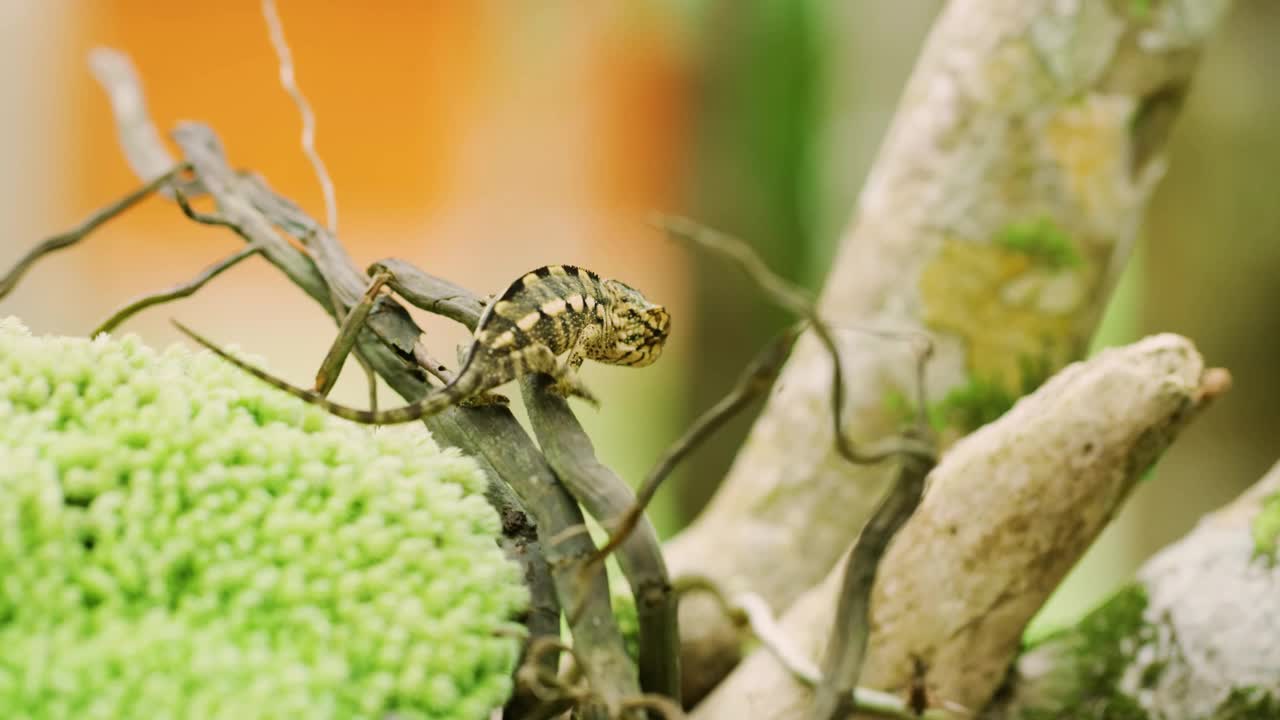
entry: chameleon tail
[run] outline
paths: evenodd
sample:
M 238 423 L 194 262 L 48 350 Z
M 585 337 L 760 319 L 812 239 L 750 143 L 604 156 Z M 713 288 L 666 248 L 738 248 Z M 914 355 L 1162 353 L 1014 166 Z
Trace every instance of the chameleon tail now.
M 314 391 L 295 386 L 259 368 L 233 356 L 228 352 L 174 319 L 173 324 L 183 333 L 200 345 L 244 371 L 277 388 L 307 402 L 318 406 L 339 417 L 359 423 L 385 425 L 409 422 L 438 413 L 448 408 L 461 398 L 455 383 L 430 393 L 418 401 L 406 406 L 375 412 L 353 408 L 332 402 Z

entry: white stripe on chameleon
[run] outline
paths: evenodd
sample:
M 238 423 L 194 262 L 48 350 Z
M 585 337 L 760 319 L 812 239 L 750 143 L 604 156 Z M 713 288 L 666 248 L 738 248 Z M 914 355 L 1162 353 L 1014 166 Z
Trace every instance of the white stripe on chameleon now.
M 517 327 L 526 332 L 530 331 L 537 323 L 541 319 L 541 314 L 535 311 L 527 314 L 516 322 Z

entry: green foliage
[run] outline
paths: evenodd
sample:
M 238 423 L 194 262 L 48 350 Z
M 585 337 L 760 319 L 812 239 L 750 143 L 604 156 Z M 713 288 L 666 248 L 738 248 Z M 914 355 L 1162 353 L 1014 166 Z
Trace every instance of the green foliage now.
M 1238 688 L 1233 690 L 1226 700 L 1215 709 L 1212 720 L 1273 720 L 1280 717 L 1280 699 L 1261 688 Z
M 1253 522 L 1252 531 L 1256 554 L 1271 561 L 1276 560 L 1277 547 L 1280 542 L 1280 493 L 1270 495 L 1264 502 L 1262 510 Z
M 996 244 L 1011 250 L 1028 255 L 1037 263 L 1052 270 L 1059 270 L 1080 266 L 1081 259 L 1069 237 L 1049 217 L 1041 217 L 1037 219 L 1008 224 L 995 238 Z
M 516 570 L 497 549 L 498 518 L 482 497 L 485 479 L 469 459 L 436 447 L 419 428 L 373 431 L 334 419 L 260 383 L 207 354 L 193 356 L 178 347 L 159 354 L 135 340 L 35 338 L 13 320 L 0 320 L 0 575 L 0 718 L 369 718 L 382 717 L 480 720 L 507 697 L 518 647 L 512 618 L 527 602 Z
M 1035 644 L 1062 644 L 1070 657 L 1075 676 L 1071 679 L 1073 687 L 1070 692 L 1054 693 L 1061 696 L 1038 707 L 1024 711 L 1019 720 L 1058 720 L 1063 717 L 1078 720 L 1147 720 L 1147 715 L 1135 701 L 1117 690 L 1118 679 L 1133 661 L 1133 654 L 1140 645 L 1144 634 L 1151 631 L 1142 618 L 1148 603 L 1145 590 L 1134 584 L 1122 590 L 1087 616 L 1075 627 L 1046 636 Z M 1154 663 L 1143 676 L 1143 686 L 1151 686 L 1158 680 L 1161 667 Z

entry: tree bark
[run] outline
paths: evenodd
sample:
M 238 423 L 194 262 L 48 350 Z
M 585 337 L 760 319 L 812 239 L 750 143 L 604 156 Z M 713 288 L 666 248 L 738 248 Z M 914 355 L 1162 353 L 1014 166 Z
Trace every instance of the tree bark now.
M 1164 334 L 1068 367 L 1000 419 L 958 443 L 931 474 L 929 491 L 919 510 L 892 541 L 875 581 L 869 620 L 871 635 L 860 684 L 906 697 L 921 688 L 933 707 L 980 710 L 998 687 L 1016 653 L 1026 623 L 1117 510 L 1136 481 L 1208 399 L 1225 389 L 1225 372 L 1207 371 L 1189 340 Z M 756 717 L 777 720 L 806 717 L 811 693 L 764 649 L 744 661 L 695 711 L 694 718 Z M 829 634 L 840 574 L 833 570 L 821 584 L 801 597 L 784 616 L 781 623 L 795 650 L 817 658 Z
M 931 417 L 952 441 L 1000 415 L 1018 397 L 1082 354 L 1136 236 L 1143 210 L 1163 169 L 1167 133 L 1206 37 L 1227 9 L 1225 0 L 1079 1 L 1045 0 L 951 0 L 930 35 L 844 238 L 821 299 L 822 313 L 837 328 L 856 324 L 930 332 L 938 345 L 926 378 Z M 751 590 L 780 610 L 825 576 L 856 535 L 885 487 L 889 467 L 852 467 L 835 453 L 827 415 L 829 359 L 811 336 L 800 343 L 720 490 L 700 519 L 668 545 L 672 573 L 708 576 L 733 592 Z M 867 442 L 895 432 L 914 393 L 910 347 L 846 329 L 839 336 L 850 385 L 845 419 L 854 437 Z M 738 658 L 738 635 L 712 602 L 690 597 L 680 609 L 687 697 L 694 700 L 716 683 Z

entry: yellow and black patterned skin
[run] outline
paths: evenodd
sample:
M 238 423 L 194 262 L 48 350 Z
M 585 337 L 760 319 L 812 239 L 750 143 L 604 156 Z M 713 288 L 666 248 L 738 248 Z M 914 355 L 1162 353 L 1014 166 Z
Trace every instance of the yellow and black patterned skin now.
M 543 372 L 556 378 L 556 392 L 593 399 L 575 374 L 585 358 L 612 365 L 639 367 L 649 365 L 659 357 L 669 332 L 670 319 L 666 309 L 647 300 L 640 292 L 616 280 L 602 279 L 591 271 L 568 265 L 550 265 L 529 272 L 515 281 L 486 307 L 477 325 L 472 346 L 454 381 L 408 406 L 377 412 L 355 409 L 332 402 L 314 392 L 290 384 L 236 358 L 199 335 L 179 325 L 186 334 L 211 351 L 271 385 L 321 407 L 340 417 L 365 424 L 392 424 L 408 422 L 429 416 L 526 374 Z

